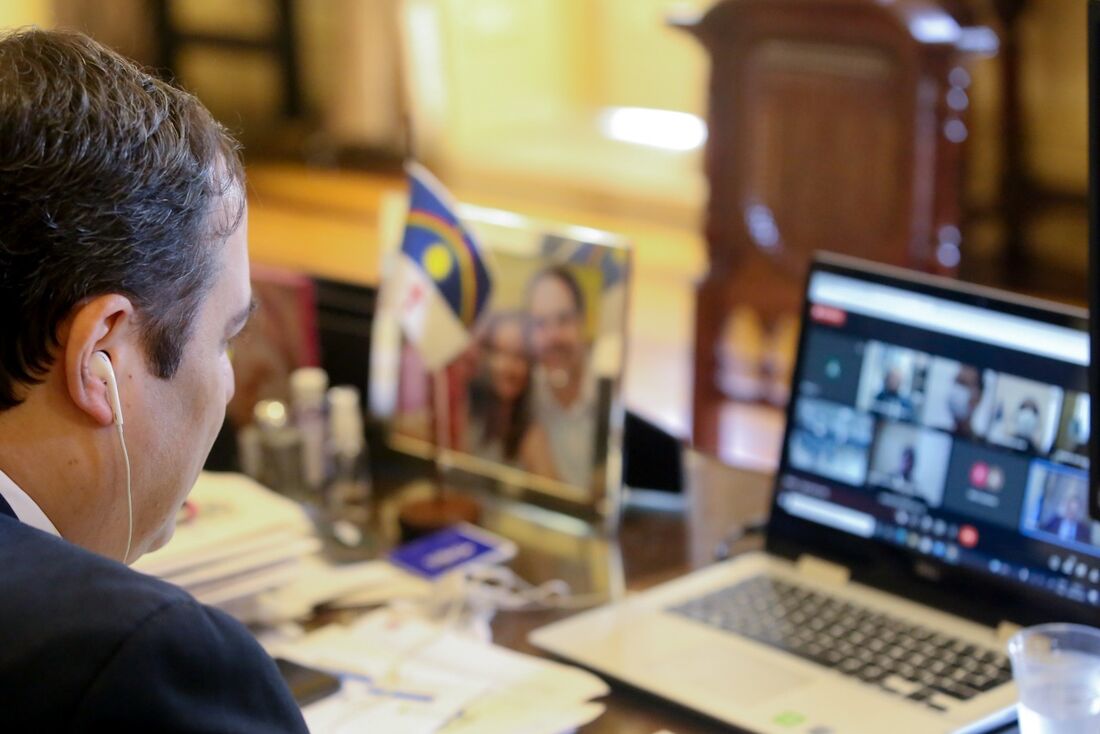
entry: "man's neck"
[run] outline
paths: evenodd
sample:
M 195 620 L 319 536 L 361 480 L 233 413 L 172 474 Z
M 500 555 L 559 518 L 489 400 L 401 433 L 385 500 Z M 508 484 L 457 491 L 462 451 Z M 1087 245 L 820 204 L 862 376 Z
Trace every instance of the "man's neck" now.
M 125 486 L 119 467 L 105 458 L 109 452 L 111 434 L 83 424 L 79 415 L 65 411 L 48 376 L 47 383 L 34 387 L 23 404 L 0 413 L 0 468 L 41 510 L 64 539 L 90 550 L 110 556 L 121 553 L 121 549 L 116 549 L 117 539 L 125 533 L 125 519 L 105 501 L 100 487 Z

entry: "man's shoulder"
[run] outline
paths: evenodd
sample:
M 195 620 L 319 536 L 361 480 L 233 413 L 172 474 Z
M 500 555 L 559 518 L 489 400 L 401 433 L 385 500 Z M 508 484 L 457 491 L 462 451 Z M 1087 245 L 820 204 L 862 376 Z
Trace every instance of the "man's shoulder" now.
M 300 714 L 268 656 L 244 627 L 221 611 L 203 606 L 182 589 L 0 516 L 0 658 L 0 707 L 19 730 L 150 730 L 153 722 L 188 721 L 176 731 L 305 731 Z
M 41 531 L 5 518 L 0 518 L 0 568 L 5 569 L 0 580 L 0 630 L 32 625 L 40 628 L 52 626 L 117 628 L 121 633 L 161 607 L 193 601 L 188 593 L 179 588 Z

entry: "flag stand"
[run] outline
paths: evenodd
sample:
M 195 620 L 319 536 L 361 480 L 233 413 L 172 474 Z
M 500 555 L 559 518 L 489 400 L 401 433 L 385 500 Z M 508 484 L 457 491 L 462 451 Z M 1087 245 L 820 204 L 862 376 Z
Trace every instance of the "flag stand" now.
M 434 455 L 434 485 L 432 498 L 409 502 L 403 505 L 399 513 L 399 522 L 403 541 L 408 541 L 461 522 L 477 523 L 481 513 L 480 504 L 473 498 L 457 494 L 448 489 L 446 481 L 449 459 L 451 429 L 449 396 L 450 394 L 446 367 L 441 367 L 433 372 L 434 421 L 436 436 Z
M 432 174 L 414 161 L 408 160 L 405 167 L 410 181 L 410 201 L 401 253 L 407 266 L 402 271 L 404 310 L 402 317 L 402 328 L 406 336 L 418 349 L 432 376 L 436 435 L 434 455 L 434 489 L 431 499 L 406 503 L 399 512 L 402 535 L 407 540 L 462 522 L 476 522 L 480 516 L 480 506 L 475 500 L 448 490 L 446 480 L 451 448 L 450 394 L 446 364 L 453 363 L 469 342 L 471 329 L 487 304 L 491 288 L 490 273 L 476 243 L 459 222 L 454 201 Z

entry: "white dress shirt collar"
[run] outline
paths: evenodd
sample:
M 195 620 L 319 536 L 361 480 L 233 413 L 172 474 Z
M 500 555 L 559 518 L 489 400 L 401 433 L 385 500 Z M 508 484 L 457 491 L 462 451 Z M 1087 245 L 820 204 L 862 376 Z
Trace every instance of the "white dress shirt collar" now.
M 0 494 L 13 510 L 16 516 L 21 522 L 58 537 L 61 537 L 57 529 L 37 504 L 2 471 L 0 471 Z

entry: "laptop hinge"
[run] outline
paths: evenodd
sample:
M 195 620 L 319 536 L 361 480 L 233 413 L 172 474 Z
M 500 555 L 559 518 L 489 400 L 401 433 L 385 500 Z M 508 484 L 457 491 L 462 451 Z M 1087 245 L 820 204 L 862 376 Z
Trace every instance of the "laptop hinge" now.
M 835 585 L 844 585 L 849 581 L 850 573 L 849 568 L 804 553 L 796 560 L 796 567 L 799 573 L 806 575 L 820 582 Z
M 998 642 L 1006 645 L 1009 639 L 1023 628 L 1019 625 L 1007 620 L 1001 620 L 996 627 L 996 637 Z

